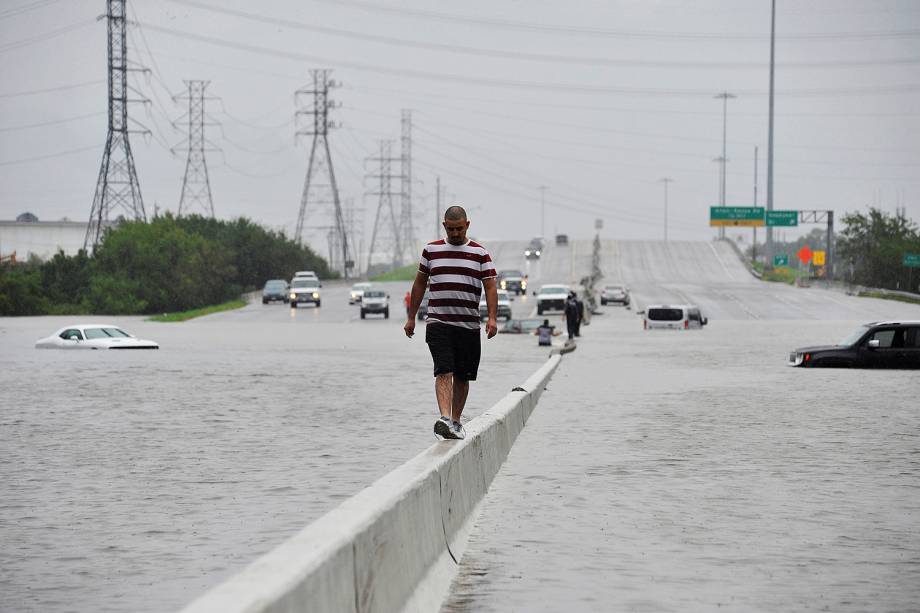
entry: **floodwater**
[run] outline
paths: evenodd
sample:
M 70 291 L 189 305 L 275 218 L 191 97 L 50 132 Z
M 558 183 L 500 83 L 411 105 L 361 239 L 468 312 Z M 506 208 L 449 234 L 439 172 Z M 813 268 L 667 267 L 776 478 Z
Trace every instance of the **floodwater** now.
M 857 323 L 884 318 L 920 318 L 918 306 L 756 282 L 726 244 L 605 241 L 600 259 L 606 282 L 628 282 L 638 307 L 659 301 L 697 302 L 712 323 L 702 332 L 645 334 L 633 310 L 609 309 L 586 328 L 578 351 L 566 357 L 489 493 L 447 607 L 461 610 L 709 610 L 732 603 L 735 610 L 918 609 L 920 580 L 919 377 L 912 372 L 798 371 L 783 366 L 789 348 L 838 340 Z M 81 352 L 35 350 L 32 344 L 75 318 L 0 318 L 0 611 L 168 611 L 178 609 L 432 443 L 435 408 L 430 359 L 420 326 L 411 342 L 402 335 L 401 298 L 408 284 L 390 284 L 392 319 L 360 319 L 342 284 L 324 287 L 322 308 L 261 304 L 180 324 L 158 324 L 138 318 L 77 318 L 114 323 L 161 344 L 161 351 Z M 533 337 L 502 335 L 485 343 L 479 381 L 472 385 L 465 419 L 474 418 L 537 369 L 547 357 Z M 519 268 L 535 290 L 542 283 L 571 283 L 587 273 L 591 258 L 590 241 L 547 246 L 540 261 L 523 261 L 524 242 L 486 243 L 499 268 Z M 533 295 L 515 298 L 515 316 L 534 316 Z M 815 599 L 814 590 L 837 597 Z
M 443 613 L 526 611 L 920 611 L 920 372 L 789 368 L 785 364 L 790 348 L 839 340 L 863 321 L 717 320 L 701 331 L 643 331 L 635 316 L 618 307 L 606 307 L 585 331 L 576 351 L 565 357 L 485 499 Z M 915 306 L 904 312 L 918 320 Z
M 246 309 L 183 323 L 156 323 L 137 318 L 0 318 L 0 611 L 174 611 L 434 442 L 431 428 L 437 416 L 430 357 L 424 342 L 424 323 L 410 342 L 402 332 L 401 297 L 406 284 L 390 284 L 393 317 L 359 320 L 357 306 L 348 306 L 344 284 L 325 287 L 322 308 L 252 304 Z M 547 356 L 532 337 L 501 335 L 484 343 L 480 379 L 472 385 L 464 420 L 475 417 L 535 371 Z M 159 341 L 160 351 L 73 351 L 33 349 L 34 341 L 76 320 L 113 321 L 137 336 Z

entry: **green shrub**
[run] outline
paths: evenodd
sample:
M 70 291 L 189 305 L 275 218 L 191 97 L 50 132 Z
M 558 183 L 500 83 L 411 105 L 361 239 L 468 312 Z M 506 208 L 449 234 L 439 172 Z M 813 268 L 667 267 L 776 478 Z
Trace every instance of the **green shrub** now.
M 30 270 L 20 267 L 0 267 L 0 316 L 38 315 L 47 313 L 47 303 L 42 288 L 40 271 L 36 270 Z

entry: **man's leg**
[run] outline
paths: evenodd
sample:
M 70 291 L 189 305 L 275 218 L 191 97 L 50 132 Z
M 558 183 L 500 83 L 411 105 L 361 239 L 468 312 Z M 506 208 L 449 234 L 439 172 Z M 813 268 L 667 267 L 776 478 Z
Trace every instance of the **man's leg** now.
M 459 422 L 464 409 L 469 389 L 469 381 L 459 379 L 453 376 L 452 395 L 452 413 L 451 420 Z
M 456 388 L 453 382 L 453 373 L 449 372 L 440 374 L 435 377 L 435 386 L 436 396 L 441 416 L 451 418 L 452 398 Z

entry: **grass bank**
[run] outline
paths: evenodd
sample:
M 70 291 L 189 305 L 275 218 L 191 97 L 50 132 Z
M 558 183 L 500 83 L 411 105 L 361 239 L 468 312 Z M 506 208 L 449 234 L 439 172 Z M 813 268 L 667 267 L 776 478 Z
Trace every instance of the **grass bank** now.
M 233 300 L 221 304 L 185 311 L 173 313 L 164 313 L 161 315 L 157 315 L 150 317 L 150 321 L 165 322 L 179 322 L 219 312 L 237 309 L 246 306 L 247 302 L 243 300 Z
M 920 299 L 896 294 L 890 294 L 886 292 L 872 291 L 860 291 L 857 295 L 860 297 L 866 297 L 890 300 L 898 301 L 913 304 L 920 304 Z
M 769 271 L 765 271 L 762 263 L 758 262 L 753 265 L 754 269 L 762 274 L 762 280 L 772 282 L 777 282 L 791 284 L 795 284 L 796 280 L 801 277 L 809 277 L 810 273 L 807 271 L 799 270 L 788 267 L 777 267 Z
M 371 277 L 370 281 L 380 282 L 385 281 L 414 281 L 418 268 L 418 264 L 411 264 L 406 266 L 399 268 L 379 276 Z

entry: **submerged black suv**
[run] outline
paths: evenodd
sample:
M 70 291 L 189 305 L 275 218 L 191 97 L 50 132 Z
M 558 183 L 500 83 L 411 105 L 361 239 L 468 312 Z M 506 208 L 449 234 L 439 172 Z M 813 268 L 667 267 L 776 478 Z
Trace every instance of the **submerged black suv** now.
M 836 367 L 871 368 L 920 369 L 920 321 L 888 321 L 864 324 L 837 345 L 799 348 L 789 354 L 788 365 L 798 367 Z

